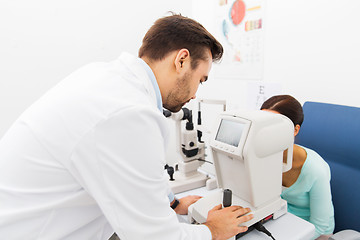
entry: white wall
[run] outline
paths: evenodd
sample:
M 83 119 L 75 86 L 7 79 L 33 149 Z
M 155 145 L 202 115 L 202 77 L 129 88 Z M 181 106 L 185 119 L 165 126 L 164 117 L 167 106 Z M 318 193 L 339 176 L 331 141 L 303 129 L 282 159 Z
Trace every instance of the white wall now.
M 116 58 L 123 51 L 127 51 L 136 55 L 144 34 L 157 18 L 164 16 L 171 11 L 187 16 L 191 16 L 191 0 L 180 1 L 166 0 L 137 1 L 99 0 L 57 0 L 53 1 L 41 0 L 1 0 L 0 5 L 0 138 L 11 124 L 26 108 L 46 91 L 73 71 L 83 65 L 95 61 L 107 61 Z
M 316 101 L 346 105 L 360 107 L 359 83 L 360 79 L 360 29 L 359 25 L 360 21 L 360 1 L 354 0 L 318 0 L 314 1 L 275 0 L 266 1 L 265 34 L 264 78 L 260 81 L 275 83 L 279 83 L 282 87 L 281 93 L 294 95 L 302 104 L 306 101 Z M 232 108 L 247 108 L 248 83 L 254 80 L 225 80 L 210 78 L 205 87 L 201 87 L 198 93 L 198 97 L 215 97 L 226 99 Z M 205 6 L 206 0 L 193 0 L 197 6 Z M 211 13 L 211 7 L 207 7 L 206 11 Z M 207 20 L 202 23 L 206 25 Z
M 282 83 L 284 92 L 291 94 L 302 102 L 311 100 L 360 107 L 360 97 L 359 93 L 360 81 L 360 14 L 360 1 L 354 0 L 320 0 L 312 1 L 279 0 L 275 1 L 269 1 L 267 5 L 268 9 L 267 18 L 268 22 L 266 36 L 265 75 L 265 81 L 278 81 Z
M 163 16 L 169 9 L 184 15 L 191 16 L 193 2 L 206 11 L 210 0 L 193 0 L 177 1 L 169 0 L 137 1 L 97 0 L 57 1 L 35 0 L 31 1 L 21 0 L 1 0 L 0 6 L 0 137 L 22 111 L 47 90 L 72 71 L 85 64 L 94 61 L 115 59 L 123 50 L 136 54 L 144 34 L 156 18 Z M 360 98 L 358 94 L 360 75 L 360 49 L 359 44 L 360 0 L 318 0 L 314 1 L 274 0 L 266 4 L 264 82 L 276 82 L 282 84 L 282 92 L 291 94 L 303 103 L 308 100 L 342 104 L 360 107 Z M 211 74 L 208 82 L 199 88 L 198 97 L 226 99 L 231 107 L 238 108 L 247 107 L 247 83 L 252 80 L 226 80 L 214 79 Z

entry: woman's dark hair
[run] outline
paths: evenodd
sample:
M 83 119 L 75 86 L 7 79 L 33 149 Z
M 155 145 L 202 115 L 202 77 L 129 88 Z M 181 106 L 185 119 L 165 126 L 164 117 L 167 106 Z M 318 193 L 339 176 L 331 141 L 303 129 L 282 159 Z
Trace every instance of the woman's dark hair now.
M 281 114 L 286 116 L 293 122 L 294 126 L 299 125 L 301 126 L 302 122 L 303 122 L 304 118 L 303 110 L 301 104 L 293 97 L 289 95 L 278 95 L 270 98 L 263 103 L 260 109 L 262 110 L 264 109 L 273 110 L 278 112 Z
M 215 62 L 220 60 L 223 54 L 223 47 L 202 25 L 194 20 L 177 14 L 176 14 L 158 19 L 148 31 L 144 37 L 141 48 L 139 50 L 139 58 L 145 56 L 153 60 L 162 60 L 168 53 L 184 48 L 189 50 L 192 61 L 191 64 L 192 70 L 197 67 L 199 60 L 206 60 L 206 52 L 208 49 L 211 51 L 212 59 Z

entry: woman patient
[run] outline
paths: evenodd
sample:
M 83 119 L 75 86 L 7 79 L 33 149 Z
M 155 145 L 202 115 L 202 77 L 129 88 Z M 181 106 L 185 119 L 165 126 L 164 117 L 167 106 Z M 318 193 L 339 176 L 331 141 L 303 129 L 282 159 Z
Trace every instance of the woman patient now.
M 327 163 L 323 160 L 321 156 L 311 149 L 298 145 L 294 144 L 292 168 L 287 172 L 283 173 L 282 183 L 283 189 L 281 197 L 287 201 L 288 205 L 288 212 L 289 212 L 312 223 L 316 229 L 316 234 L 315 238 L 326 239 L 334 231 L 334 213 L 330 185 L 330 169 Z M 264 110 L 285 115 L 294 123 L 294 137 L 298 134 L 304 118 L 302 106 L 296 99 L 289 95 L 278 95 L 270 98 L 261 105 L 261 110 Z

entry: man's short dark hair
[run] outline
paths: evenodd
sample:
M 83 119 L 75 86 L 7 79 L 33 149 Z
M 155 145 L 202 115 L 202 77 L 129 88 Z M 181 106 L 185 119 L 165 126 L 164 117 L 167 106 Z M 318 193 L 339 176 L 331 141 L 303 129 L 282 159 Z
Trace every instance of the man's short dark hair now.
M 171 52 L 185 48 L 189 50 L 192 61 L 190 66 L 194 69 L 197 67 L 199 60 L 206 60 L 206 51 L 211 50 L 212 60 L 215 62 L 221 60 L 223 53 L 223 47 L 201 24 L 194 20 L 177 14 L 172 15 L 158 19 L 148 31 L 144 37 L 141 48 L 139 50 L 139 57 L 146 57 L 152 60 L 160 60 L 167 56 Z

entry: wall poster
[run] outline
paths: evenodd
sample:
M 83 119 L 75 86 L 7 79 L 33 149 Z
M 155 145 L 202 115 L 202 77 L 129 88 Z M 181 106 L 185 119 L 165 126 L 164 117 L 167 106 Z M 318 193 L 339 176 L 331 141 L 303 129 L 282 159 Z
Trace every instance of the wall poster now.
M 221 64 L 213 64 L 213 71 L 216 78 L 229 79 L 262 79 L 263 75 L 264 53 L 264 28 L 265 0 L 215 0 L 203 2 L 200 5 L 201 0 L 195 0 L 194 9 L 194 18 L 204 25 L 222 44 L 224 48 L 224 54 Z M 212 4 L 212 6 L 203 6 L 207 4 Z

